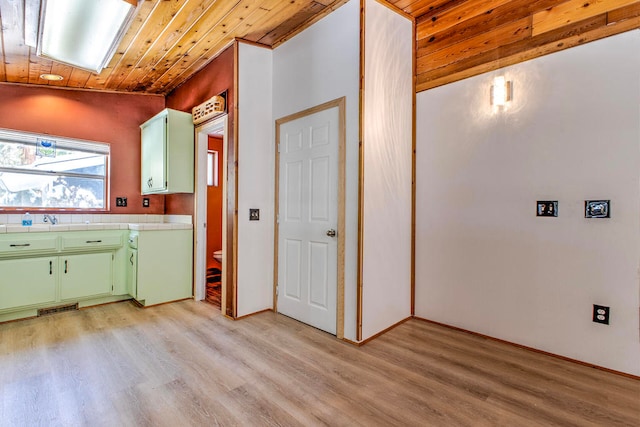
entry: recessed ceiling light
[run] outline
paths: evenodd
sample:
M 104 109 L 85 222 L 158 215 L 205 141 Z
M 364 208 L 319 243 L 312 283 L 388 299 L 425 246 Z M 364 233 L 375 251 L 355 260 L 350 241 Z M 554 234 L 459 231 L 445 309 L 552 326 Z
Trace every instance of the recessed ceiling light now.
M 52 81 L 58 81 L 63 80 L 63 76 L 56 74 L 44 73 L 46 74 L 41 74 L 39 77 L 42 79 Z

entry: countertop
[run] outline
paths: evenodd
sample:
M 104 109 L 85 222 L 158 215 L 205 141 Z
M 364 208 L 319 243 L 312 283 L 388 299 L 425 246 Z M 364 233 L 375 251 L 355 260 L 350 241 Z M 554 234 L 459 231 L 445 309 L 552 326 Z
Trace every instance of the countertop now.
M 105 230 L 136 230 L 140 231 L 153 230 L 176 230 L 193 229 L 193 225 L 185 223 L 74 223 L 70 224 L 58 224 L 54 225 L 46 224 L 37 224 L 30 226 L 23 226 L 19 224 L 0 224 L 0 234 L 9 233 L 59 232 L 68 231 L 82 231 Z

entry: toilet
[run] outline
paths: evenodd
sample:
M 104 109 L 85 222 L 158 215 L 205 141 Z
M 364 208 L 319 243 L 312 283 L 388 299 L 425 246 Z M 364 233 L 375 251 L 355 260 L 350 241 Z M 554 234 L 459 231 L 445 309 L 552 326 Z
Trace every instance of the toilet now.
M 222 250 L 216 250 L 213 254 L 213 258 L 219 262 L 222 263 Z

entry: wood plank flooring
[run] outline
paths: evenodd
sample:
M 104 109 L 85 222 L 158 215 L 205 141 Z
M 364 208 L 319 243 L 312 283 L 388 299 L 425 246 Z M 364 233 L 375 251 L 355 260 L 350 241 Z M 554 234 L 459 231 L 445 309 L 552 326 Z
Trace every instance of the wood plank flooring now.
M 640 381 L 612 374 L 413 319 L 359 349 L 291 319 L 267 312 L 235 322 L 222 316 L 212 305 L 201 302 L 184 301 L 145 309 L 126 302 L 0 325 L 0 426 L 228 426 L 379 426 L 636 426 L 640 425 Z

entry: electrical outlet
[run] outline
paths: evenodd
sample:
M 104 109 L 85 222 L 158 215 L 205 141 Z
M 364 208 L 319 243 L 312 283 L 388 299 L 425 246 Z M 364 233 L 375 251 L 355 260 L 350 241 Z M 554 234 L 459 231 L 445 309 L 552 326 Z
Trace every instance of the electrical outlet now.
M 125 197 L 116 197 L 116 206 L 119 207 L 126 207 L 127 205 L 127 198 Z
M 150 201 L 149 198 L 143 198 L 143 202 L 142 205 L 143 207 L 147 207 L 147 209 L 150 205 Z
M 537 209 L 536 216 L 541 217 L 558 217 L 558 201 L 537 201 Z
M 593 304 L 593 322 L 604 324 L 608 325 L 610 316 L 610 307 Z
M 249 220 L 252 221 L 258 221 L 260 216 L 260 214 L 259 209 L 255 209 L 251 208 L 250 211 Z

